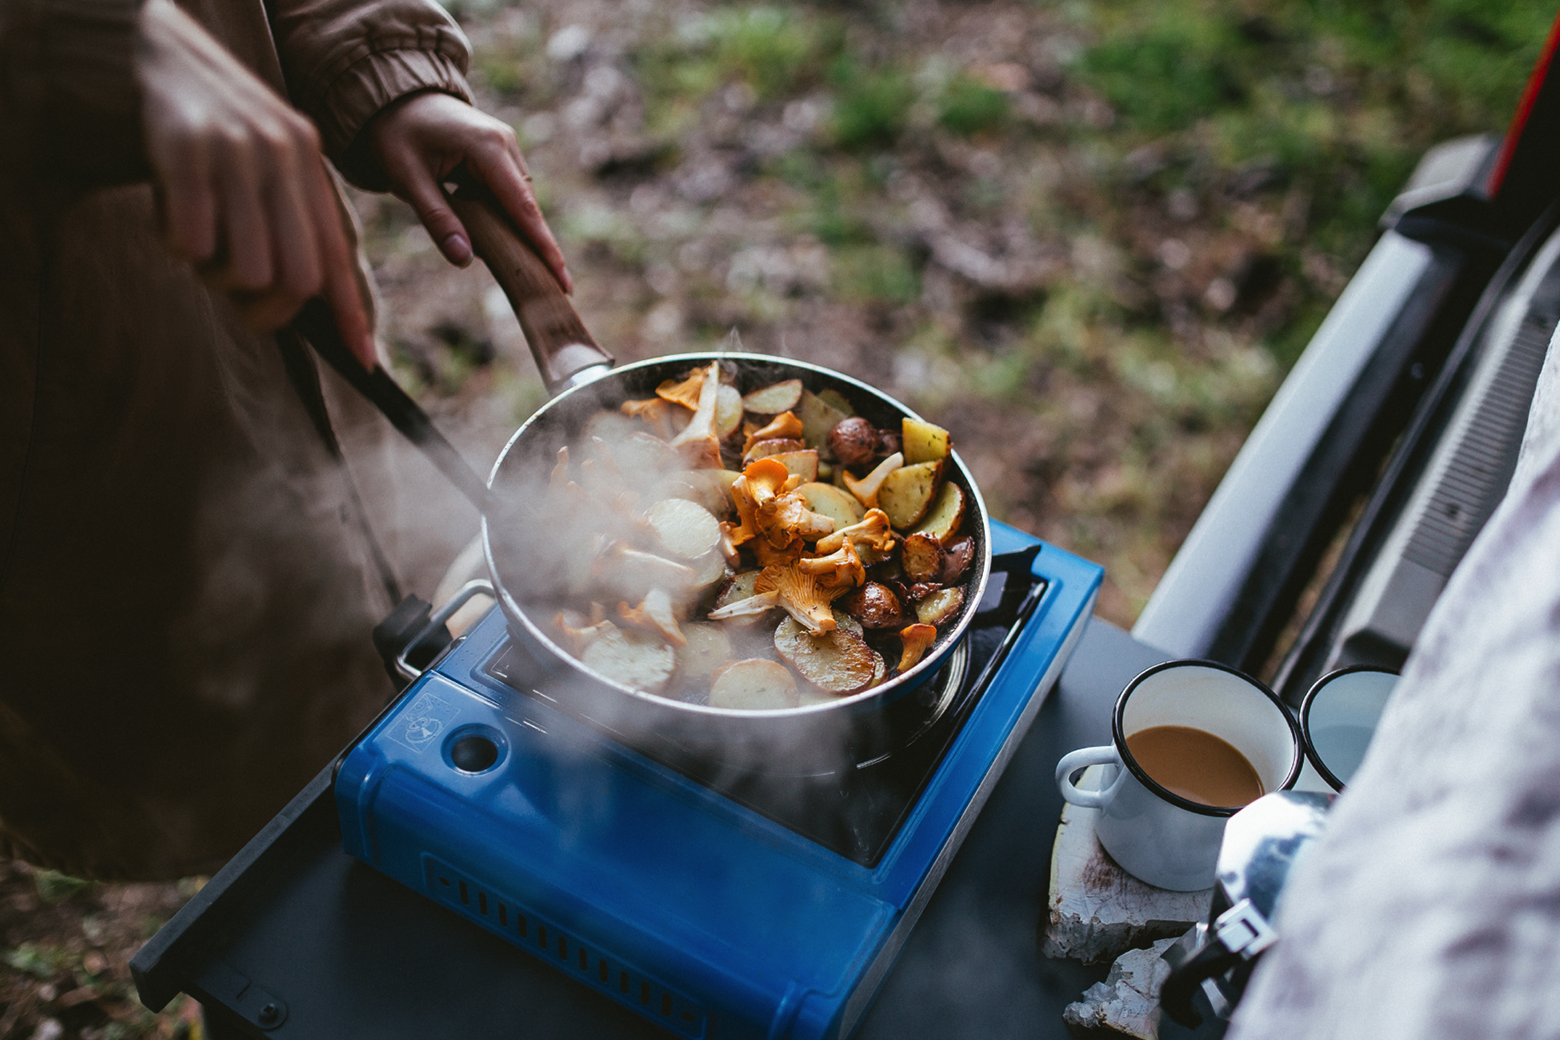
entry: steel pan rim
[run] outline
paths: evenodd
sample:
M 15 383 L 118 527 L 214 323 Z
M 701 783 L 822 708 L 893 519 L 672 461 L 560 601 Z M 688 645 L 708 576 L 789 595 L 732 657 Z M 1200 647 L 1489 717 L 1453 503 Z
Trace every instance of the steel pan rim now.
M 794 721 L 862 708 L 891 692 L 898 696 L 930 679 L 967 632 L 989 583 L 992 556 L 990 521 L 981 491 L 957 450 L 949 455 L 978 516 L 982 549 L 978 562 L 979 572 L 969 584 L 959 620 L 947 636 L 946 644 L 906 672 L 878 685 L 833 700 L 781 709 L 733 709 L 693 703 L 625 686 L 593 670 L 559 644 L 531 619 L 500 574 L 494 551 L 494 540 L 486 512 L 481 519 L 484 556 L 498 599 L 510 623 L 517 624 L 546 651 L 571 668 L 601 686 L 655 708 L 722 721 L 766 720 Z M 573 386 L 547 401 L 523 422 L 503 447 L 490 470 L 487 484 L 491 490 L 511 452 L 522 442 L 529 431 L 573 397 L 608 380 L 650 368 L 722 361 L 747 362 L 800 370 L 859 389 L 906 417 L 925 422 L 915 410 L 880 390 L 852 376 L 808 362 L 751 352 L 685 352 L 648 359 L 613 368 L 598 378 Z

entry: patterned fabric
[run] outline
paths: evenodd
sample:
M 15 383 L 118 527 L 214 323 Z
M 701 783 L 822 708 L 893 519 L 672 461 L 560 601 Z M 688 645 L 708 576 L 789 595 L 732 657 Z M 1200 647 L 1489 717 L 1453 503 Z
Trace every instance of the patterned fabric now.
M 1265 955 L 1233 1023 L 1232 1040 L 1323 1038 L 1516 1040 L 1560 1035 L 1560 354 L 1552 341 L 1538 386 L 1518 465 L 1507 495 L 1455 573 L 1428 621 L 1359 772 L 1335 807 L 1325 836 L 1291 878 L 1280 914 L 1281 943 Z

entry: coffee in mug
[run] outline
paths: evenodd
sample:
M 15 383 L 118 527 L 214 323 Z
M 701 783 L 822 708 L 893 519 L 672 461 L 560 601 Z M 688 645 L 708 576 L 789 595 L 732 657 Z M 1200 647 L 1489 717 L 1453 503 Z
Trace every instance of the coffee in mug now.
M 1070 752 L 1059 761 L 1055 777 L 1066 801 L 1100 811 L 1093 824 L 1102 846 L 1123 869 L 1150 885 L 1191 892 L 1211 887 L 1226 818 L 1263 794 L 1292 787 L 1304 761 L 1298 725 L 1274 693 L 1258 681 L 1216 661 L 1169 661 L 1139 674 L 1119 695 L 1112 720 L 1112 744 Z M 1072 774 L 1090 765 L 1105 766 L 1100 790 L 1088 791 L 1075 787 Z
M 1216 807 L 1242 807 L 1265 793 L 1260 777 L 1249 761 L 1228 742 L 1204 730 L 1178 725 L 1157 725 L 1140 730 L 1127 738 L 1127 746 L 1131 754 L 1152 779 L 1176 795 L 1199 804 Z

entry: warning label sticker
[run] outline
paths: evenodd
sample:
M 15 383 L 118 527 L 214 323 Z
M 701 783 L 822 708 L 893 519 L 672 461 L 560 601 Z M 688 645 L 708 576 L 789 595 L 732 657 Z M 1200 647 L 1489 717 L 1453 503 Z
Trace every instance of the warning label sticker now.
M 447 730 L 456 713 L 456 706 L 444 698 L 430 692 L 424 692 L 413 703 L 387 730 L 387 736 L 417 753 L 423 751 Z

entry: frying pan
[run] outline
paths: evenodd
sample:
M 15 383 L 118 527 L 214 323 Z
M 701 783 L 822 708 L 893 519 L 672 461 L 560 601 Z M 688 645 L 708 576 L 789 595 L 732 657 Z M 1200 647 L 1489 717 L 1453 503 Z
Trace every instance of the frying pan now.
M 785 709 L 737 710 L 687 702 L 625 686 L 587 667 L 554 639 L 552 620 L 560 604 L 537 598 L 533 575 L 550 533 L 540 529 L 530 505 L 546 482 L 559 446 L 578 442 L 586 421 L 604 409 L 616 410 L 623 400 L 650 397 L 662 381 L 682 378 L 690 368 L 716 360 L 736 368 L 737 384 L 744 392 L 794 377 L 813 393 L 834 388 L 876 427 L 894 429 L 914 411 L 868 384 L 822 367 L 763 355 L 726 352 L 680 354 L 614 368 L 613 358 L 597 344 L 544 264 L 491 200 L 463 185 L 450 198 L 480 255 L 510 300 L 551 398 L 512 435 L 483 483 L 382 368 L 366 373 L 337 339 L 329 310 L 313 300 L 294 325 L 326 359 L 423 451 L 482 512 L 482 537 L 491 580 L 513 637 L 552 677 L 547 696 L 570 699 L 578 712 L 618 733 L 671 744 L 704 758 L 758 768 L 871 757 L 895 737 L 884 710 L 936 674 L 956 648 L 982 600 L 991 569 L 990 529 L 985 505 L 964 462 L 954 452 L 944 473 L 965 492 L 968 504 L 962 532 L 974 538 L 975 557 L 966 573 L 965 602 L 955 618 L 939 627 L 938 640 L 918 664 L 875 687 L 826 702 Z

